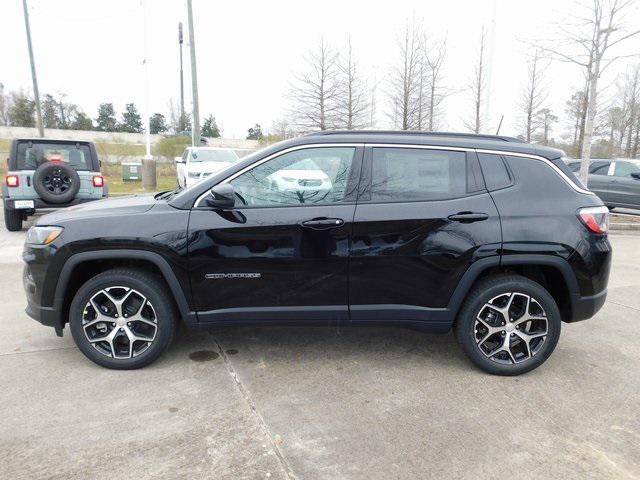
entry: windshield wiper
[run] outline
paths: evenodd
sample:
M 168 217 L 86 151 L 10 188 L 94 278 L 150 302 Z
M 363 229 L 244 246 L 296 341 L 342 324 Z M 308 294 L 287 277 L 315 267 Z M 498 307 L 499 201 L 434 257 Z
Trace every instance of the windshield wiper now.
M 158 193 L 154 198 L 157 200 L 167 200 L 174 196 L 176 194 L 180 192 L 180 191 L 184 189 L 180 186 L 179 186 L 175 189 L 170 191 L 166 191 Z

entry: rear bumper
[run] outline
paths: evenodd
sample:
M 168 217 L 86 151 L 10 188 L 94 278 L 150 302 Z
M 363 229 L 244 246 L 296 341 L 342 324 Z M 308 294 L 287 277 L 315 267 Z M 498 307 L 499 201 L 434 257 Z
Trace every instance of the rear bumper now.
M 570 323 L 588 319 L 594 316 L 602 307 L 606 301 L 607 289 L 593 296 L 580 296 L 576 295 L 572 297 L 572 313 L 571 317 L 564 320 Z
M 86 198 L 77 198 L 68 203 L 56 204 L 46 202 L 40 198 L 34 199 L 9 199 L 11 198 L 3 198 L 5 208 L 8 210 L 15 210 L 15 200 L 34 200 L 34 209 L 19 209 L 22 210 L 55 209 L 62 208 L 89 202 L 103 199 L 106 197 Z

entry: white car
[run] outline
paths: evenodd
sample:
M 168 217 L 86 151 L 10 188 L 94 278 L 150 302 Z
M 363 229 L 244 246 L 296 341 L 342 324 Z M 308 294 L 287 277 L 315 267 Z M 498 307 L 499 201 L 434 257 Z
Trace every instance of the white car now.
M 186 147 L 182 157 L 175 157 L 177 174 L 178 185 L 184 188 L 191 186 L 214 173 L 218 172 L 237 162 L 239 158 L 235 151 L 227 148 L 207 147 Z
M 267 177 L 271 190 L 286 192 L 294 192 L 300 194 L 306 194 L 326 192 L 332 190 L 332 183 L 328 175 L 323 171 L 310 159 L 305 159 L 289 166 L 283 169 L 278 170 Z

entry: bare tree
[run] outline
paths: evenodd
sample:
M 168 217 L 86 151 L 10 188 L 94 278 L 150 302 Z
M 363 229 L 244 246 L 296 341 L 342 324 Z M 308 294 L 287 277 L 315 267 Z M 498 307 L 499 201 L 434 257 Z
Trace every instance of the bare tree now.
M 369 125 L 369 112 L 368 89 L 365 80 L 360 76 L 358 66 L 352 55 L 351 37 L 349 36 L 347 45 L 346 58 L 337 65 L 340 72 L 338 81 L 339 87 L 337 97 L 336 126 L 350 130 L 363 128 Z
M 536 132 L 541 125 L 538 122 L 539 118 L 537 114 L 541 109 L 546 98 L 546 93 L 543 84 L 543 78 L 541 61 L 542 61 L 538 50 L 536 50 L 533 57 L 529 63 L 528 70 L 528 80 L 525 88 L 522 94 L 521 109 L 523 117 L 522 132 L 524 138 L 527 143 L 531 142 Z
M 618 84 L 616 97 L 620 99 L 621 119 L 621 124 L 619 150 L 629 157 L 632 155 L 634 134 L 637 134 L 636 127 L 640 113 L 640 64 L 637 64 L 631 71 L 626 73 L 622 82 Z M 627 142 L 623 146 L 623 141 Z
M 420 107 L 419 95 L 422 78 L 421 73 L 422 62 L 421 33 L 421 28 L 413 18 L 411 22 L 407 21 L 403 35 L 398 43 L 400 54 L 399 62 L 392 70 L 390 77 L 390 105 L 392 109 L 389 115 L 395 127 L 404 130 L 411 130 L 418 127 L 418 114 Z
M 536 122 L 540 129 L 540 133 L 536 137 L 536 141 L 544 145 L 549 145 L 551 140 L 550 135 L 552 129 L 554 124 L 558 121 L 558 117 L 552 113 L 552 111 L 548 108 L 542 108 L 536 112 Z
M 0 126 L 4 126 L 9 124 L 9 118 L 8 114 L 9 106 L 9 96 L 5 93 L 4 88 L 4 84 L 0 83 Z
M 443 70 L 446 54 L 446 40 L 438 43 L 434 44 L 432 48 L 425 47 L 425 52 L 424 61 L 426 62 L 428 79 L 428 98 L 427 103 L 428 107 L 427 116 L 427 130 L 432 131 L 439 129 L 439 119 L 441 115 L 440 107 L 443 100 L 449 95 L 449 91 L 443 86 Z
M 307 71 L 297 75 L 291 89 L 289 97 L 292 102 L 291 114 L 292 122 L 300 131 L 323 130 L 334 127 L 337 108 L 337 101 L 339 93 L 338 68 L 338 54 L 322 38 L 317 49 L 310 52 L 305 59 Z
M 472 96 L 473 104 L 473 115 L 472 120 L 465 122 L 465 127 L 477 134 L 480 133 L 483 127 L 482 110 L 485 98 L 486 86 L 485 48 L 485 30 L 483 25 L 481 35 L 478 56 L 475 66 L 474 75 L 473 79 L 469 87 Z
M 540 47 L 555 59 L 577 65 L 583 69 L 587 86 L 586 103 L 586 118 L 584 132 L 584 139 L 581 152 L 582 160 L 580 171 L 580 177 L 586 185 L 588 178 L 588 172 L 591 153 L 591 144 L 597 111 L 598 81 L 611 63 L 622 57 L 629 56 L 621 53 L 613 54 L 614 49 L 627 40 L 640 34 L 640 29 L 629 30 L 624 20 L 625 14 L 636 3 L 632 0 L 591 0 L 586 8 L 586 17 L 577 16 L 580 21 L 576 24 L 558 27 L 565 40 L 554 42 L 554 45 Z

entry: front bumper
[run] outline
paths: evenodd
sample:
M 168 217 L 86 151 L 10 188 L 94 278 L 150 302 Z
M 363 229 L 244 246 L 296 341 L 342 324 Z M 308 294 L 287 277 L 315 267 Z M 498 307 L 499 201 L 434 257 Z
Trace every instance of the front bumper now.
M 51 288 L 55 288 L 55 281 L 46 281 L 47 275 L 54 275 L 50 270 L 52 262 L 52 257 L 57 249 L 54 245 L 42 246 L 25 245 L 22 255 L 24 263 L 22 279 L 27 302 L 25 313 L 43 325 L 53 327 L 57 335 L 61 337 L 64 324 L 60 310 L 56 308 Z M 50 286 L 49 290 L 44 289 L 48 285 Z

